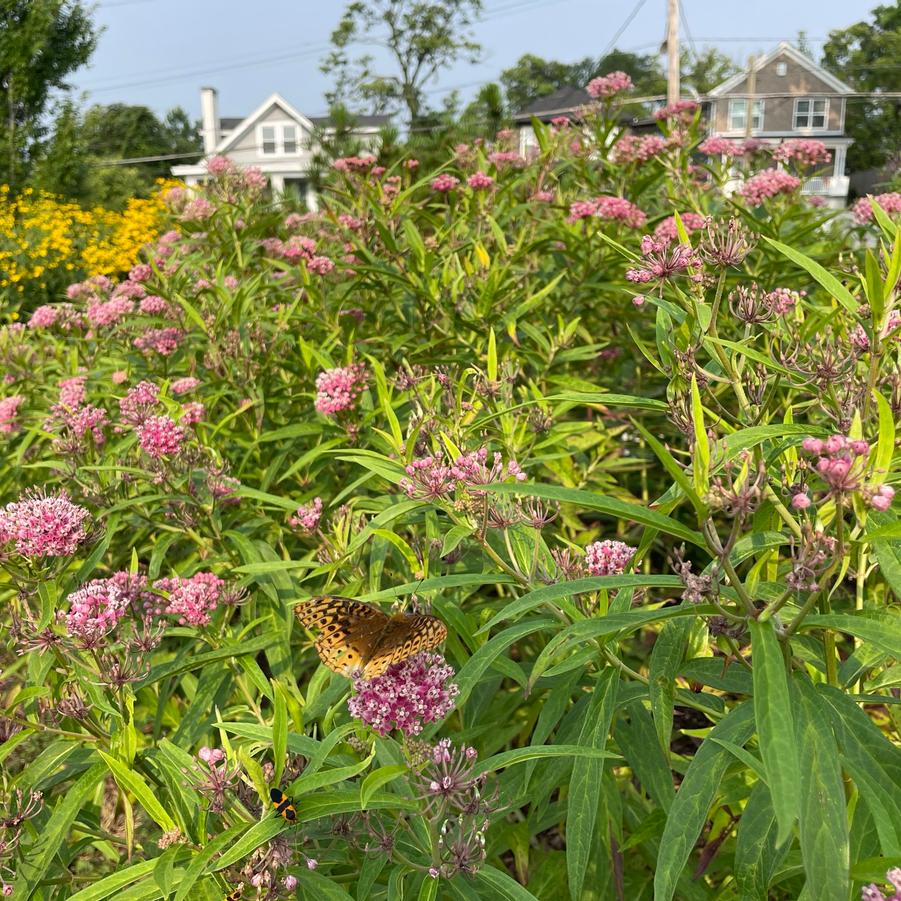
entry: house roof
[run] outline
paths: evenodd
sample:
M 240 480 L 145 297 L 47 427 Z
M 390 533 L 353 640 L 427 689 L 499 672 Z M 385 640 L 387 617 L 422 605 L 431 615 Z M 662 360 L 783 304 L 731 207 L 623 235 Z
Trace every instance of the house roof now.
M 391 119 L 390 115 L 371 115 L 355 114 L 351 113 L 350 117 L 354 123 L 354 127 L 365 128 L 378 128 L 388 124 Z M 308 119 L 316 125 L 321 127 L 331 125 L 332 121 L 330 116 L 312 116 Z
M 540 119 L 546 116 L 561 115 L 587 105 L 591 99 L 585 89 L 569 86 L 565 86 L 533 101 L 514 114 L 514 121 L 529 120 L 534 117 Z
M 788 42 L 783 41 L 762 57 L 756 60 L 754 64 L 754 70 L 758 71 L 780 56 L 787 56 L 799 65 L 803 66 L 809 71 L 831 87 L 838 93 L 853 93 L 854 89 L 820 66 L 807 56 Z M 726 94 L 742 82 L 748 75 L 747 70 L 742 70 L 708 92 L 709 96 L 714 98 Z
M 225 117 L 219 119 L 219 127 L 221 131 L 231 131 L 244 121 L 244 117 Z

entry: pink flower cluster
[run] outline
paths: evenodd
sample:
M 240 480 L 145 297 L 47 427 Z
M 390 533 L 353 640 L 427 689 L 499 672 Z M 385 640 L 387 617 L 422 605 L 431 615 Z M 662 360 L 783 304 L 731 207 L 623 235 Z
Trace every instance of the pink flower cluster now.
M 357 363 L 347 367 L 335 368 L 323 371 L 317 377 L 316 382 L 317 394 L 314 405 L 318 413 L 330 415 L 352 409 L 367 385 L 367 376 L 365 364 Z
M 784 315 L 794 308 L 807 293 L 804 291 L 798 291 L 782 287 L 773 290 L 765 294 L 763 299 L 768 309 L 772 310 L 777 315 Z
M 619 575 L 623 573 L 635 554 L 637 549 L 619 541 L 609 540 L 590 543 L 586 548 L 586 555 L 585 560 L 589 574 L 593 576 L 604 576 Z
M 487 159 L 499 169 L 508 166 L 519 168 L 525 166 L 527 162 L 522 156 L 514 151 L 508 151 L 496 150 L 488 154 Z
M 698 264 L 697 254 L 691 246 L 645 235 L 641 242 L 642 258 L 638 267 L 626 271 L 627 280 L 637 283 L 646 283 L 665 279 L 682 274 L 688 274 L 687 270 Z
M 189 376 L 177 379 L 171 383 L 170 390 L 173 395 L 178 396 L 189 392 L 198 387 L 201 383 L 198 378 Z
M 890 192 L 874 196 L 868 195 L 857 200 L 851 207 L 852 216 L 858 224 L 866 224 L 872 221 L 874 217 L 871 202 L 875 202 L 889 215 L 901 213 L 901 192 Z
M 615 71 L 606 75 L 592 79 L 586 86 L 586 91 L 592 99 L 605 99 L 633 88 L 633 83 L 631 77 L 623 71 Z
M 483 447 L 458 456 L 450 465 L 431 455 L 413 460 L 404 468 L 408 477 L 400 481 L 400 486 L 409 497 L 430 500 L 450 497 L 457 488 L 472 491 L 488 484 L 500 482 L 512 477 L 517 481 L 525 481 L 526 474 L 514 459 L 504 464 L 501 453 L 494 452 L 490 468 L 488 464 L 488 449 Z
M 893 867 L 887 871 L 886 876 L 887 881 L 892 885 L 895 891 L 890 896 L 886 896 L 874 883 L 864 887 L 861 891 L 861 901 L 901 901 L 901 868 L 897 867 Z
M 59 383 L 60 390 L 59 403 L 68 407 L 77 407 L 84 403 L 86 399 L 86 377 L 82 376 L 77 376 L 62 380 Z
M 901 326 L 901 310 L 894 309 L 890 311 L 882 328 L 881 337 L 883 339 L 891 336 L 894 332 L 895 340 L 901 341 L 901 332 L 896 332 Z M 849 336 L 850 341 L 854 346 L 863 351 L 868 351 L 870 348 L 870 338 L 863 326 L 859 324 L 854 327 Z
M 802 139 L 789 139 L 784 141 L 775 148 L 772 155 L 774 160 L 785 163 L 793 162 L 800 167 L 805 167 L 828 163 L 831 159 L 831 154 L 824 143 L 818 140 Z
M 289 525 L 294 528 L 309 532 L 315 531 L 318 526 L 321 519 L 323 507 L 323 502 L 320 497 L 316 497 L 309 505 L 300 505 L 292 516 L 288 520 Z
M 216 207 L 211 201 L 204 197 L 199 197 L 190 201 L 185 205 L 181 215 L 182 221 L 203 221 L 212 217 L 216 211 Z
M 730 157 L 739 156 L 744 153 L 744 148 L 741 142 L 719 137 L 709 137 L 698 145 L 698 151 L 708 156 L 723 156 Z
M 139 425 L 146 420 L 157 403 L 160 389 L 156 384 L 145 380 L 128 390 L 125 396 L 119 400 L 120 417 L 126 422 L 132 425 Z
M 182 448 L 185 438 L 185 428 L 175 423 L 169 416 L 151 416 L 143 421 L 137 428 L 139 446 L 152 458 L 159 459 L 165 456 L 176 456 Z
M 70 331 L 77 328 L 83 328 L 85 324 L 84 316 L 70 303 L 60 303 L 56 304 L 45 304 L 35 309 L 28 321 L 28 328 L 49 328 L 57 326 L 63 331 Z
M 480 171 L 478 171 L 468 177 L 467 184 L 472 190 L 478 190 L 490 188 L 494 183 L 494 179 L 490 176 Z
M 112 630 L 118 623 L 126 611 L 129 599 L 120 589 L 112 579 L 98 579 L 90 582 L 68 596 L 69 609 L 64 618 L 67 630 L 72 635 L 87 640 L 95 641 Z
M 87 523 L 90 513 L 84 508 L 72 503 L 64 490 L 49 494 L 33 489 L 24 494 L 18 501 L 10 503 L 0 511 L 0 544 L 13 543 L 17 553 L 23 556 L 35 558 L 72 556 L 87 537 Z
M 459 179 L 448 173 L 443 173 L 431 181 L 431 187 L 433 191 L 440 193 L 448 193 L 459 185 Z
M 136 348 L 147 354 L 155 352 L 166 358 L 175 352 L 184 336 L 184 332 L 176 326 L 158 329 L 149 329 L 142 335 L 134 339 L 133 344 Z
M 376 161 L 374 156 L 351 156 L 334 160 L 333 167 L 336 171 L 345 172 L 366 171 L 372 168 Z
M 686 123 L 690 123 L 699 107 L 698 103 L 692 100 L 681 100 L 657 110 L 654 114 L 654 118 L 659 121 L 671 119 L 676 119 Z
M 178 311 L 173 305 L 163 298 L 157 295 L 150 295 L 143 298 L 139 303 L 139 312 L 145 315 L 158 315 L 170 319 L 178 319 Z
M 189 578 L 176 577 L 160 579 L 154 583 L 154 589 L 168 594 L 168 600 L 165 606 L 154 611 L 176 616 L 180 625 L 205 626 L 210 623 L 212 614 L 216 609 L 220 601 L 224 599 L 224 581 L 212 573 L 206 572 L 199 572 Z
M 364 679 L 359 671 L 353 675 L 354 695 L 348 701 L 349 713 L 383 736 L 395 728 L 410 736 L 418 735 L 426 724 L 443 719 L 453 708 L 454 700 L 459 693 L 459 686 L 447 682 L 455 673 L 440 654 L 423 652 L 396 664 L 392 664 L 385 673 L 370 680 Z
M 14 395 L 0 399 L 0 433 L 10 434 L 16 432 L 19 427 L 16 421 L 18 416 L 18 412 L 19 408 L 26 399 L 20 395 Z
M 867 458 L 870 450 L 868 442 L 836 434 L 824 440 L 810 437 L 803 440 L 802 447 L 806 453 L 818 457 L 814 469 L 826 483 L 829 489 L 827 496 L 861 491 L 869 504 L 876 510 L 885 511 L 891 504 L 895 491 L 891 486 L 884 484 L 871 489 L 863 487 L 868 468 Z M 797 509 L 806 509 L 810 504 L 810 500 L 805 493 L 799 492 L 792 498 L 792 505 Z
M 676 241 L 678 234 L 676 220 L 674 215 L 663 220 L 655 227 L 654 234 L 658 239 L 668 241 Z M 684 212 L 680 214 L 683 225 L 687 233 L 690 234 L 705 227 L 707 220 L 705 217 L 693 212 Z
M 570 224 L 585 218 L 594 217 L 612 221 L 619 221 L 632 228 L 640 228 L 645 224 L 647 217 L 645 213 L 629 201 L 620 197 L 603 196 L 587 201 L 575 201 L 570 206 L 569 215 L 566 221 Z
M 615 163 L 645 162 L 665 152 L 669 146 L 666 139 L 658 135 L 651 135 L 639 136 L 626 134 L 619 139 L 612 149 L 611 157 Z
M 800 187 L 801 181 L 798 177 L 779 169 L 767 169 L 746 180 L 737 192 L 752 206 L 758 206 L 766 200 L 781 194 L 792 194 Z

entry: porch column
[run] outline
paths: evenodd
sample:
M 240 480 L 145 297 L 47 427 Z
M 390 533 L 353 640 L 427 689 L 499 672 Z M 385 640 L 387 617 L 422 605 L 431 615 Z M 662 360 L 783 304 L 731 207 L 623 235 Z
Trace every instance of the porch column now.
M 281 174 L 270 174 L 269 177 L 271 190 L 273 197 L 280 197 L 284 195 L 284 176 Z
M 305 202 L 308 210 L 312 212 L 318 211 L 318 198 L 311 182 L 309 180 L 306 185 Z
M 834 161 L 833 176 L 836 178 L 841 178 L 844 174 L 846 155 L 847 148 L 843 145 L 836 147 L 834 153 Z

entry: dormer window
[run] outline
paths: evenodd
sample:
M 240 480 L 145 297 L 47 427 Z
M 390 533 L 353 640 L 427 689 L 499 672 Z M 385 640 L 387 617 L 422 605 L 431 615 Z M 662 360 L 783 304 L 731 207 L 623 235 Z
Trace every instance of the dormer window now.
M 262 154 L 268 156 L 295 155 L 299 152 L 298 129 L 294 123 L 273 123 L 261 125 L 258 130 L 258 143 Z
M 795 100 L 794 119 L 794 130 L 821 130 L 826 128 L 828 117 L 828 98 L 800 98 Z

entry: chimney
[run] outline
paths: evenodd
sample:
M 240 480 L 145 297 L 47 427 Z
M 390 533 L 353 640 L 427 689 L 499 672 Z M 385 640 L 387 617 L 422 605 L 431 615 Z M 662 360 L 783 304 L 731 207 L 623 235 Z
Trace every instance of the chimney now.
M 201 128 L 203 139 L 203 148 L 206 155 L 213 153 L 220 140 L 220 134 L 217 91 L 211 87 L 202 87 L 201 92 Z

